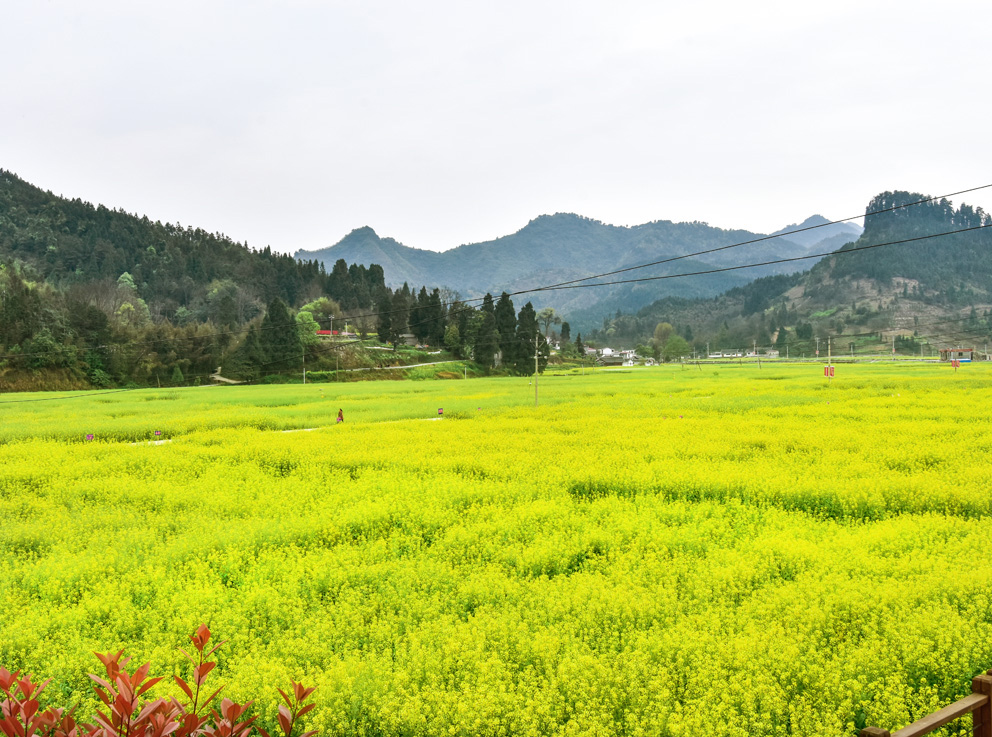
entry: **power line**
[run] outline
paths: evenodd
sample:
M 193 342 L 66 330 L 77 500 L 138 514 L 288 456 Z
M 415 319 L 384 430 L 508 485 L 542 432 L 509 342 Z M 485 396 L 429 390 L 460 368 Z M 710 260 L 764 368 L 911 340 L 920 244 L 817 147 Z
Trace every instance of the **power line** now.
M 511 294 L 511 296 L 539 291 L 585 288 L 645 282 L 712 274 L 778 264 L 794 262 L 829 256 L 836 256 L 888 246 L 903 244 L 979 230 L 992 227 L 992 221 L 987 224 L 940 233 L 899 240 L 842 249 L 837 251 L 818 253 L 754 263 L 710 269 L 701 271 L 662 275 L 588 284 L 571 284 L 555 287 L 547 287 L 539 289 L 523 290 Z
M 792 233 L 796 233 L 846 221 L 860 216 L 848 218 L 770 236 L 645 264 L 561 283 L 511 292 L 507 296 L 516 296 L 544 291 L 579 288 L 600 287 L 712 274 L 758 267 L 848 254 L 871 249 L 915 242 L 984 229 L 992 227 L 992 223 L 918 237 L 842 249 L 841 250 L 705 270 L 700 271 L 585 284 L 580 282 L 716 251 L 740 246 Z M 132 343 L 128 345 L 149 345 L 201 338 L 213 339 L 219 335 L 235 334 L 241 331 L 231 331 L 201 336 L 182 336 L 178 338 L 165 338 Z M 867 213 L 866 215 L 883 213 L 992 186 L 991 184 L 950 194 L 927 198 L 910 203 Z M 392 314 L 408 313 L 409 309 L 399 308 L 395 310 L 349 316 L 349 321 Z M 364 342 L 363 339 L 342 342 L 314 351 L 322 353 Z M 474 309 L 469 303 L 484 301 L 484 297 L 466 300 L 456 300 L 466 306 L 455 310 L 455 314 Z M 5 354 L 1 358 L 9 358 L 50 353 L 60 349 L 50 349 L 46 351 Z M 37 401 L 50 401 L 60 398 L 46 398 L 30 400 L 12 400 L 6 403 Z M 433 322 L 438 318 L 430 318 L 420 322 L 407 326 L 416 327 Z M 284 362 L 283 358 L 258 365 L 260 367 Z M 116 393 L 135 389 L 121 389 L 103 393 Z M 260 331 L 264 329 L 278 329 L 282 326 L 273 326 L 269 328 L 255 328 Z M 112 346 L 99 346 L 84 349 L 91 350 Z M 195 374 L 192 376 L 201 378 L 210 374 Z M 455 304 L 442 302 L 442 308 Z
M 673 257 L 643 264 L 636 265 L 600 274 L 562 282 L 533 290 L 555 289 L 564 286 L 662 264 L 752 244 L 764 241 L 843 223 L 863 217 L 880 214 L 976 191 L 992 187 L 992 183 L 943 195 L 934 196 L 911 202 L 840 219 L 826 222 L 820 224 L 760 237 L 753 239 Z

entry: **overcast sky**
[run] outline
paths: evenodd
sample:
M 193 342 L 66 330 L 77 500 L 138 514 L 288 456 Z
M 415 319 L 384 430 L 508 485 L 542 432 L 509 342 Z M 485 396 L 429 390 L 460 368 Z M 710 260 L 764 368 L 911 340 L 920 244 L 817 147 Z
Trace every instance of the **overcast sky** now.
M 541 213 L 574 212 L 620 226 L 656 220 L 701 220 L 720 227 L 769 232 L 818 212 L 832 219 L 859 214 L 873 195 L 890 188 L 941 194 L 992 182 L 988 34 L 992 3 L 956 1 L 689 2 L 431 2 L 313 2 L 286 0 L 278 2 L 6 0 L 0 30 L 0 166 L 47 190 L 159 219 L 218 231 L 251 245 L 289 251 L 329 246 L 364 224 L 409 246 L 438 250 L 510 234 Z M 962 198 L 992 211 L 992 189 Z

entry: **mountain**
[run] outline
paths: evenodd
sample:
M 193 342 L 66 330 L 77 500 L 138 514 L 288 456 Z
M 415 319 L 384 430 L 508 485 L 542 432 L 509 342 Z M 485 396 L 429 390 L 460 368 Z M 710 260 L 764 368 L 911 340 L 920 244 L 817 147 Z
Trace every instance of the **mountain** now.
M 629 344 L 646 341 L 660 321 L 689 328 L 698 345 L 728 348 L 766 344 L 781 332 L 795 340 L 797 349 L 810 349 L 798 336 L 834 337 L 845 345 L 864 340 L 867 332 L 883 342 L 902 334 L 906 349 L 917 353 L 923 339 L 936 346 L 962 342 L 984 343 L 992 337 L 992 216 L 963 203 L 958 209 L 945 199 L 915 204 L 926 198 L 917 192 L 884 192 L 870 201 L 865 212 L 898 209 L 866 216 L 864 232 L 855 241 L 843 244 L 804 273 L 764 277 L 711 298 L 691 300 L 663 298 L 632 314 L 610 320 L 599 334 L 587 336 L 604 338 L 608 333 Z M 812 245 L 816 251 L 848 239 L 848 233 L 837 233 Z
M 632 227 L 613 226 L 572 213 L 539 216 L 515 233 L 491 241 L 463 245 L 442 253 L 407 247 L 393 239 L 380 237 L 369 227 L 359 228 L 328 249 L 296 252 L 297 259 L 321 261 L 328 269 L 339 259 L 360 264 L 377 263 L 383 266 L 386 283 L 397 287 L 404 282 L 450 287 L 468 298 L 489 292 L 528 290 L 647 263 L 683 257 L 701 251 L 714 251 L 703 255 L 633 271 L 619 278 L 653 277 L 807 255 L 806 237 L 802 244 L 784 236 L 727 250 L 718 249 L 762 236 L 743 230 L 723 230 L 701 222 L 681 223 L 660 220 Z M 635 310 L 662 296 L 709 297 L 763 275 L 792 272 L 809 263 L 799 262 L 676 280 L 662 280 L 604 287 L 566 289 L 528 294 L 536 307 L 553 306 L 575 325 L 598 323 L 605 311 Z M 836 229 L 820 235 L 839 235 Z
M 361 306 L 372 306 L 371 291 L 382 278 L 381 272 L 334 277 L 314 261 L 302 262 L 267 248 L 256 251 L 221 234 L 150 219 L 76 199 L 62 198 L 28 183 L 8 171 L 0 170 L 0 262 L 17 261 L 53 287 L 80 293 L 78 298 L 88 301 L 90 293 L 118 280 L 125 272 L 153 316 L 184 322 L 209 319 L 219 324 L 241 324 L 260 314 L 265 304 L 278 297 L 293 305 L 316 294 L 329 294 L 337 299 L 349 285 L 342 283 L 357 275 L 366 282 L 351 290 L 364 295 Z
M 61 198 L 26 182 L 9 171 L 0 170 L 0 391 L 166 383 L 181 384 L 207 380 L 250 327 L 263 323 L 270 307 L 288 316 L 285 301 L 294 306 L 309 302 L 321 309 L 367 312 L 385 290 L 381 269 L 345 265 L 329 273 L 316 261 L 302 262 L 269 249 L 253 250 L 222 235 L 166 223 L 74 199 Z M 268 337 L 287 333 L 262 327 L 255 334 L 257 369 L 267 368 Z
M 786 234 L 789 240 L 806 248 L 809 252 L 835 250 L 845 244 L 857 240 L 863 232 L 864 228 L 852 223 L 833 223 L 819 214 L 810 217 L 801 223 L 789 225 L 771 235 L 779 235 Z

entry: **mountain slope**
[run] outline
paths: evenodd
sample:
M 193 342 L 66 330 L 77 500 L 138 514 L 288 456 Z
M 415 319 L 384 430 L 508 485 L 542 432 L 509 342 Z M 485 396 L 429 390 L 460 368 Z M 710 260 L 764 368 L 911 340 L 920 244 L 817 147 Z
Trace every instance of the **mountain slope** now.
M 992 318 L 992 216 L 964 204 L 957 208 L 944 199 L 866 217 L 865 231 L 855 242 L 843 244 L 834 254 L 817 262 L 807 273 L 765 277 L 712 298 L 697 300 L 660 299 L 629 316 L 610 322 L 600 336 L 610 329 L 628 343 L 646 340 L 660 321 L 690 327 L 698 346 L 718 348 L 764 345 L 786 327 L 784 345 L 798 340 L 797 333 L 821 338 L 835 337 L 845 346 L 863 339 L 865 333 L 886 334 L 885 341 L 902 334 L 910 352 L 920 350 L 911 337 L 915 333 L 937 346 L 963 342 L 981 344 L 988 339 Z M 922 201 L 924 194 L 899 191 L 882 193 L 869 202 L 866 213 Z M 987 225 L 981 229 L 917 241 L 858 250 L 865 247 Z M 848 237 L 842 233 L 814 245 L 816 249 Z M 800 341 L 793 346 L 809 351 L 809 346 Z
M 817 214 L 810 217 L 801 223 L 789 225 L 771 235 L 778 235 L 788 233 L 785 237 L 811 251 L 832 250 L 824 245 L 828 243 L 836 244 L 833 248 L 838 248 L 843 244 L 855 241 L 863 232 L 864 228 L 852 223 L 832 223 L 822 216 Z M 803 232 L 792 232 L 799 230 Z
M 629 276 L 639 278 L 689 271 L 698 271 L 747 263 L 807 255 L 807 246 L 785 238 L 775 238 L 739 248 L 715 250 L 759 237 L 747 231 L 718 229 L 700 222 L 680 223 L 657 221 L 632 227 L 618 227 L 573 214 L 556 214 L 537 217 L 516 233 L 487 242 L 468 244 L 440 253 L 406 247 L 391 238 L 381 238 L 368 226 L 354 231 L 336 245 L 323 250 L 297 252 L 296 258 L 321 260 L 328 268 L 338 259 L 360 263 L 381 263 L 387 284 L 417 283 L 455 288 L 466 296 L 523 290 L 709 250 L 713 252 L 688 260 L 638 270 Z M 598 322 L 597 305 L 608 311 L 633 310 L 667 294 L 688 297 L 710 296 L 765 274 L 792 272 L 809 264 L 801 263 L 763 267 L 733 274 L 682 280 L 647 282 L 638 285 L 540 292 L 528 296 L 537 307 L 552 306 L 579 323 Z
M 166 223 L 74 199 L 61 198 L 28 183 L 11 173 L 0 169 L 0 262 L 15 260 L 33 269 L 43 280 L 59 288 L 80 290 L 87 285 L 115 283 L 125 271 L 154 316 L 173 318 L 178 314 L 198 313 L 196 319 L 244 322 L 260 312 L 264 305 L 277 296 L 292 304 L 315 294 L 328 294 L 333 282 L 316 261 L 301 262 L 267 248 L 255 251 L 222 235 Z M 235 301 L 235 318 L 214 313 L 218 289 Z

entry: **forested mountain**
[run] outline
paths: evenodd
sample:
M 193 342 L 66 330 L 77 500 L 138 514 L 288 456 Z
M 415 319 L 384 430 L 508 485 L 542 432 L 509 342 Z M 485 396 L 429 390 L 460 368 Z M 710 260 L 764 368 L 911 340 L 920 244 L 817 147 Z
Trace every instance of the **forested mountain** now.
M 318 261 L 302 262 L 266 249 L 253 250 L 222 235 L 161 222 L 77 200 L 64 199 L 29 184 L 9 172 L 0 170 L 0 372 L 56 369 L 64 371 L 64 386 L 169 380 L 191 372 L 205 377 L 218 366 L 222 357 L 253 321 L 257 323 L 275 300 L 294 306 L 330 297 L 339 315 L 373 307 L 376 292 L 384 289 L 382 268 L 338 263 L 328 272 Z
M 866 217 L 864 233 L 857 240 L 838 249 L 836 254 L 820 260 L 806 273 L 761 278 L 714 298 L 696 300 L 664 298 L 632 314 L 612 316 L 590 338 L 629 344 L 648 343 L 659 323 L 671 323 L 676 331 L 689 335 L 698 351 L 706 348 L 732 350 L 750 346 L 794 345 L 797 351 L 809 351 L 816 338 L 834 337 L 844 346 L 869 340 L 885 343 L 898 336 L 906 350 L 918 351 L 923 340 L 934 346 L 964 343 L 983 344 L 992 337 L 992 227 L 906 243 L 865 248 L 920 237 L 992 225 L 990 215 L 964 204 L 956 209 L 948 200 L 936 200 Z M 924 194 L 898 191 L 879 194 L 867 206 L 868 213 L 923 201 Z
M 533 370 L 535 345 L 545 365 L 549 347 L 537 329 L 540 321 L 546 333 L 561 320 L 551 311 L 538 312 L 527 302 L 518 311 L 505 293 L 497 303 L 489 295 L 478 307 L 454 300 L 437 288 L 386 287 L 381 265 L 349 265 L 340 258 L 329 270 L 316 261 L 301 262 L 265 249 L 257 252 L 220 235 L 160 222 L 76 200 L 67 200 L 28 184 L 11 173 L 0 171 L 0 391 L 148 385 L 185 385 L 209 381 L 219 365 L 228 377 L 258 381 L 272 375 L 300 375 L 304 363 L 312 371 L 387 361 L 381 351 L 366 356 L 361 344 L 378 336 L 385 343 L 413 342 L 446 349 L 490 369 L 526 373 Z M 356 332 L 361 339 L 329 336 L 331 329 Z
M 354 290 L 356 303 L 371 304 L 370 290 L 383 281 L 381 269 L 370 265 L 363 277 L 359 269 L 347 274 L 332 274 L 316 261 L 302 262 L 268 248 L 253 250 L 222 235 L 157 221 L 76 199 L 68 200 L 29 184 L 9 172 L 0 170 L 0 260 L 18 260 L 52 286 L 78 292 L 83 285 L 114 283 L 126 271 L 153 316 L 185 321 L 193 317 L 200 320 L 211 318 L 226 324 L 249 320 L 276 296 L 291 304 L 326 294 L 343 298 L 342 291 Z
M 761 236 L 742 230 L 723 230 L 700 222 L 678 223 L 660 220 L 632 227 L 617 227 L 571 213 L 540 216 L 515 233 L 492 241 L 465 245 L 442 253 L 406 247 L 391 238 L 380 238 L 369 226 L 355 230 L 330 249 L 297 252 L 297 258 L 316 259 L 329 263 L 341 258 L 349 262 L 382 264 L 386 283 L 397 286 L 405 281 L 451 287 L 469 298 L 490 291 L 516 291 L 571 280 L 635 265 L 722 247 Z M 580 326 L 598 323 L 602 316 L 618 309 L 632 311 L 663 296 L 701 297 L 712 296 L 763 275 L 789 272 L 809 266 L 784 264 L 740 272 L 683 280 L 660 281 L 643 284 L 530 294 L 536 306 L 553 306 Z M 842 239 L 835 247 L 858 236 L 858 226 L 836 225 L 799 233 L 799 240 L 781 237 L 753 244 L 744 249 L 730 249 L 639 271 L 638 276 L 647 277 L 805 255 L 824 239 Z M 821 224 L 810 218 L 803 226 Z

